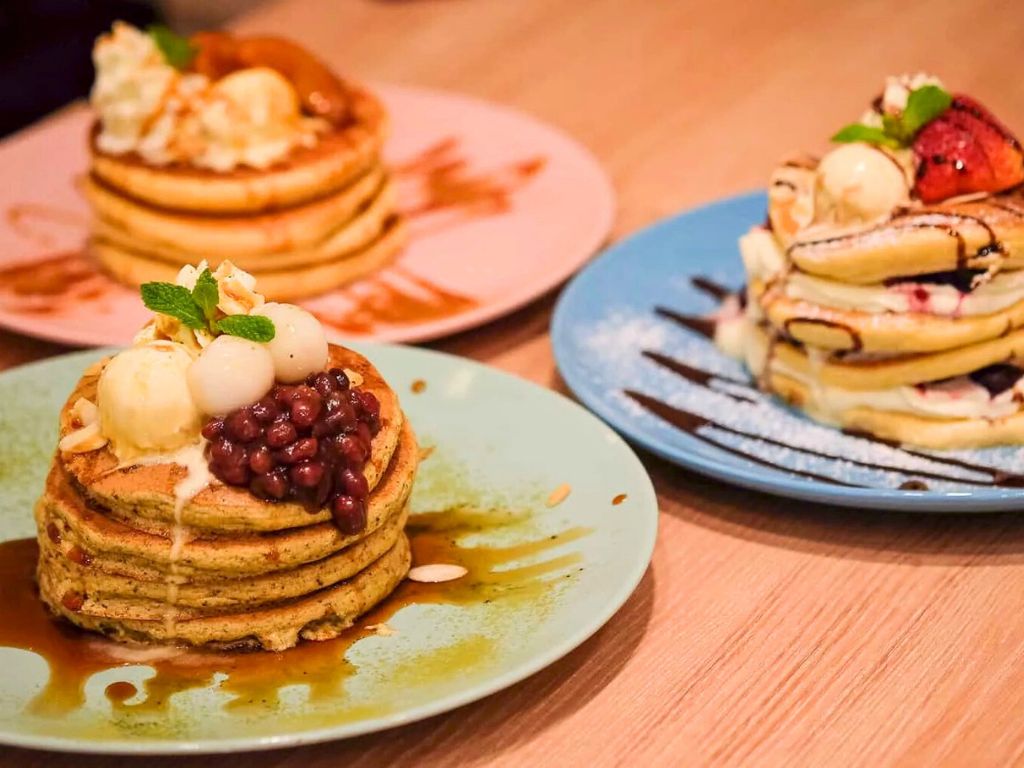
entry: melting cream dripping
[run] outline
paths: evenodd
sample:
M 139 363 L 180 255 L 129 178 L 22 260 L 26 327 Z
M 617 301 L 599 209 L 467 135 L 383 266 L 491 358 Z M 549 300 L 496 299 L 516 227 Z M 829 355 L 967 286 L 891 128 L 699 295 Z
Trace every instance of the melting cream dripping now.
M 175 500 L 168 573 L 165 580 L 167 607 L 164 616 L 164 629 L 169 638 L 176 633 L 176 607 L 179 589 L 183 579 L 179 567 L 179 562 L 188 538 L 189 530 L 182 521 L 184 507 L 199 493 L 211 484 L 213 478 L 206 459 L 205 449 L 208 442 L 201 437 L 198 442 L 187 445 L 171 453 L 151 455 L 135 460 L 133 464 L 150 465 L 172 463 L 184 467 L 187 473 L 174 487 Z

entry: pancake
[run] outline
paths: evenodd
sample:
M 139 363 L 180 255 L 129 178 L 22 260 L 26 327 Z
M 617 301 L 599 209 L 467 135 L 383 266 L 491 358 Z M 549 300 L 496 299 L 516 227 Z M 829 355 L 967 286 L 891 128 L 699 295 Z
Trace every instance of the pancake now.
M 248 272 L 284 270 L 297 265 L 311 265 L 353 257 L 373 244 L 393 221 L 395 204 L 393 184 L 385 183 L 376 195 L 365 202 L 353 215 L 325 237 L 323 241 L 307 248 L 297 248 L 265 253 L 257 252 L 238 254 L 232 257 L 233 263 Z M 166 262 L 176 268 L 194 261 L 196 254 L 171 243 L 149 240 L 102 218 L 95 218 L 92 228 L 92 240 L 109 244 L 119 250 L 137 253 L 150 259 Z
M 162 619 L 142 620 L 102 614 L 100 606 L 83 603 L 81 610 L 73 611 L 66 608 L 50 568 L 42 568 L 39 573 L 40 596 L 52 611 L 81 627 L 121 641 L 138 641 L 238 649 L 285 650 L 301 640 L 325 640 L 337 636 L 352 625 L 356 619 L 390 594 L 405 577 L 412 560 L 407 537 L 402 533 L 393 547 L 380 558 L 350 579 L 302 597 L 247 611 L 169 621 Z
M 353 123 L 324 135 L 314 148 L 296 150 L 284 161 L 264 170 L 242 167 L 226 172 L 217 172 L 183 164 L 151 166 L 134 155 L 110 155 L 97 150 L 95 143 L 99 125 L 94 126 L 91 143 L 92 172 L 111 187 L 136 200 L 173 210 L 213 213 L 255 213 L 294 206 L 343 188 L 378 164 L 380 150 L 387 133 L 387 115 L 381 102 L 365 89 L 350 87 Z
M 399 513 L 409 499 L 418 461 L 418 448 L 409 427 L 386 479 L 369 496 L 366 528 L 358 534 L 345 535 L 329 520 L 317 522 L 317 518 L 330 517 L 327 513 L 308 514 L 309 524 L 282 530 L 246 533 L 235 530 L 215 533 L 184 526 L 181 542 L 177 550 L 171 526 L 156 530 L 151 524 L 144 529 L 115 519 L 115 514 L 123 520 L 130 520 L 123 510 L 116 513 L 86 502 L 66 476 L 55 466 L 48 477 L 46 491 L 37 506 L 37 520 L 41 530 L 52 524 L 55 534 L 89 556 L 110 556 L 166 573 L 228 572 L 234 574 L 257 574 L 286 569 L 318 560 L 338 552 L 371 533 Z M 262 501 L 249 494 L 253 507 L 267 508 L 261 513 L 271 515 L 276 504 Z M 246 493 L 240 489 L 221 486 L 222 489 Z
M 381 194 L 386 194 L 385 201 L 393 203 L 393 194 L 383 168 L 375 166 L 347 187 L 298 206 L 273 212 L 235 216 L 212 216 L 168 211 L 134 201 L 91 177 L 83 179 L 82 190 L 97 216 L 141 241 L 167 245 L 197 255 L 216 253 L 219 257 L 233 260 L 250 255 L 271 254 L 317 246 L 351 220 Z M 187 263 L 196 261 L 194 255 Z
M 117 515 L 133 521 L 133 525 L 171 524 L 175 519 L 175 486 L 185 475 L 184 467 L 170 463 L 118 467 L 117 460 L 109 447 L 58 458 L 83 495 L 101 507 L 118 510 Z M 202 490 L 180 510 L 179 521 L 187 527 L 216 532 L 256 532 L 277 531 L 329 521 L 329 512 L 321 511 L 311 515 L 300 505 L 292 503 L 257 503 L 247 490 L 218 484 Z M 406 443 L 406 451 L 397 459 L 405 464 L 411 461 L 409 447 L 416 440 L 406 425 L 395 394 L 368 360 L 347 348 L 331 344 L 329 366 L 352 370 L 362 378 L 361 387 L 374 394 L 381 405 L 381 428 L 373 441 L 372 453 L 364 472 L 371 489 L 375 489 L 389 466 L 401 439 Z M 61 412 L 60 438 L 72 431 L 70 407 L 80 396 L 96 402 L 97 383 L 106 361 L 84 374 Z
M 957 202 L 898 211 L 880 223 L 842 228 L 829 225 L 814 225 L 803 230 L 785 246 L 788 257 L 797 268 L 810 274 L 859 285 L 877 283 L 889 279 L 969 268 L 987 268 L 997 264 L 1004 269 L 1024 268 L 1024 193 L 1015 191 L 969 202 Z
M 772 325 L 793 339 L 826 350 L 844 350 L 885 353 L 919 353 L 946 350 L 1003 336 L 1024 325 L 1024 299 L 992 314 L 954 317 L 912 312 L 899 313 L 895 312 L 875 313 L 841 309 L 789 298 L 782 287 L 769 289 L 762 282 L 755 280 L 750 283 L 750 296 L 759 303 Z
M 385 554 L 395 543 L 404 528 L 409 513 L 404 508 L 366 536 L 337 552 L 321 559 L 286 570 L 269 571 L 258 575 L 237 575 L 193 573 L 188 582 L 176 587 L 174 604 L 181 612 L 190 609 L 195 614 L 263 604 L 301 596 L 350 578 Z M 165 610 L 168 588 L 166 574 L 144 564 L 109 555 L 88 555 L 69 539 L 58 535 L 54 537 L 47 535 L 40 538 L 41 555 L 48 559 L 46 566 L 65 587 L 60 594 L 73 587 L 99 603 L 132 606 L 134 618 L 152 617 L 158 604 L 161 611 Z
M 336 260 L 309 264 L 298 264 L 283 270 L 266 271 L 252 270 L 252 274 L 258 279 L 261 293 L 270 301 L 289 301 L 321 294 L 360 279 L 381 269 L 390 263 L 405 246 L 407 233 L 404 221 L 400 218 L 391 217 L 379 237 L 362 250 L 344 255 Z M 92 240 L 88 250 L 106 272 L 122 283 L 136 286 L 149 281 L 174 282 L 178 268 L 158 259 L 149 258 L 137 252 L 123 249 L 101 240 Z
M 244 489 L 215 483 L 177 505 L 174 487 L 185 475 L 184 468 L 166 459 L 121 467 L 107 446 L 79 454 L 56 454 L 35 511 L 40 554 L 37 572 L 40 595 L 51 611 L 80 627 L 123 640 L 227 648 L 282 650 L 304 639 L 333 638 L 391 592 L 408 571 L 411 555 L 404 529 L 419 458 L 418 444 L 393 392 L 370 363 L 353 351 L 332 345 L 328 367 L 345 367 L 361 389 L 374 393 L 381 405 L 381 420 L 364 473 L 370 487 L 364 528 L 356 534 L 342 533 L 327 510 L 308 511 L 297 503 L 264 501 Z M 72 431 L 74 404 L 81 398 L 95 398 L 98 378 L 108 361 L 102 361 L 86 371 L 61 412 L 60 434 Z
M 875 390 L 941 380 L 967 374 L 991 365 L 1024 358 L 1024 331 L 1019 330 L 1004 337 L 951 350 L 927 354 L 884 357 L 834 356 L 817 352 L 812 362 L 806 348 L 781 339 L 772 346 L 771 360 L 803 375 L 812 375 L 823 384 L 857 390 Z
M 979 448 L 1024 442 L 1024 412 L 1020 411 L 1001 418 L 934 418 L 867 407 L 858 407 L 827 413 L 816 408 L 813 394 L 808 386 L 792 378 L 779 374 L 770 374 L 766 379 L 767 389 L 817 420 L 846 429 L 869 434 L 880 440 L 938 450 L 962 448 Z
M 1024 439 L 1024 420 L 1013 382 L 1006 388 L 991 391 L 975 377 L 987 369 L 1024 359 L 1024 330 L 990 343 L 927 355 L 882 357 L 830 354 L 774 336 L 770 328 L 755 325 L 744 332 L 744 353 L 748 367 L 755 373 L 760 387 L 824 423 L 864 432 L 884 440 L 936 449 L 981 447 Z

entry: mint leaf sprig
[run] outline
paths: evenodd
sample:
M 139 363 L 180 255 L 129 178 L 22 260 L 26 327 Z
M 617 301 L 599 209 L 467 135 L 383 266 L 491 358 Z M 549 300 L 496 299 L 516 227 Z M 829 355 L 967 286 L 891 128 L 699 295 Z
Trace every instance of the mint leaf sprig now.
M 152 311 L 174 317 L 192 330 L 204 330 L 215 336 L 221 334 L 236 336 L 260 343 L 270 342 L 275 336 L 276 332 L 273 322 L 267 317 L 255 315 L 228 315 L 217 319 L 217 304 L 219 300 L 217 281 L 207 267 L 198 277 L 192 290 L 180 285 L 163 282 L 149 282 L 141 285 L 141 293 L 144 305 Z
M 191 64 L 198 52 L 198 48 L 185 37 L 179 35 L 165 25 L 154 24 L 147 27 L 146 32 L 151 37 L 169 65 L 179 70 L 184 70 Z
M 925 85 L 910 92 L 905 109 L 898 115 L 882 114 L 882 128 L 857 123 L 846 125 L 830 139 L 838 143 L 863 142 L 895 149 L 909 146 L 918 132 L 926 125 L 944 113 L 951 106 L 952 96 L 941 87 L 934 85 Z

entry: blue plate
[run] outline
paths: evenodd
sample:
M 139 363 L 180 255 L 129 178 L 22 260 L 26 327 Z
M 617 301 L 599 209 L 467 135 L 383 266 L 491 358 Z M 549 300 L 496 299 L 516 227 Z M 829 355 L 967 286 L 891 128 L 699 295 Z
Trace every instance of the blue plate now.
M 745 280 L 736 239 L 765 216 L 766 196 L 760 192 L 729 198 L 664 220 L 611 247 L 576 277 L 562 295 L 555 312 L 552 329 L 554 352 L 561 375 L 581 401 L 627 438 L 670 461 L 724 481 L 778 495 L 847 506 L 925 512 L 1003 511 L 1024 508 L 1024 490 L 995 484 L 999 472 L 1019 473 L 1024 465 L 1024 446 L 948 452 L 913 451 L 850 435 L 816 423 L 751 387 L 744 366 L 722 354 L 704 335 L 656 312 L 658 307 L 691 317 L 713 312 L 718 302 L 708 290 L 692 283 L 697 277 L 737 289 Z M 656 415 L 626 391 L 664 403 L 689 421 L 683 429 Z M 663 356 L 661 363 L 645 352 Z

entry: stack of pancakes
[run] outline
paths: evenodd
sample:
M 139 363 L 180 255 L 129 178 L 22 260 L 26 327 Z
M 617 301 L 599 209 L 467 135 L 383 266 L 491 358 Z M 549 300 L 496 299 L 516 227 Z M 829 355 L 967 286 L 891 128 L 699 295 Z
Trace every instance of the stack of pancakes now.
M 102 266 L 116 278 L 132 286 L 149 281 L 172 281 L 180 268 L 215 254 L 254 275 L 268 299 L 282 301 L 321 293 L 378 269 L 395 255 L 404 242 L 404 230 L 396 212 L 395 191 L 379 156 L 387 128 L 387 116 L 382 104 L 371 93 L 350 86 L 352 121 L 323 135 L 314 147 L 295 149 L 288 158 L 264 170 L 242 167 L 224 173 L 183 164 L 153 166 L 134 154 L 109 155 L 96 148 L 97 124 L 91 142 L 92 166 L 83 188 L 96 216 L 90 249 Z
M 398 405 L 397 398 L 369 362 L 349 350 L 331 346 L 331 365 L 354 371 L 381 403 L 382 428 L 375 438 L 365 473 L 371 489 L 365 530 L 355 536 L 340 533 L 327 509 L 311 512 L 296 504 L 264 502 L 245 489 L 214 484 L 180 504 L 174 488 L 187 475 L 183 466 L 167 462 L 120 466 L 109 449 L 55 457 L 36 514 L 41 555 L 37 572 L 41 597 L 53 612 L 79 626 L 117 639 L 224 648 L 282 650 L 303 640 L 333 638 L 393 591 L 409 570 L 411 549 L 403 531 L 419 457 L 416 440 Z M 71 406 L 79 397 L 94 399 L 103 361 L 82 378 L 61 414 L 61 436 L 73 430 Z
M 844 227 L 825 224 L 806 225 L 807 211 L 799 208 L 813 193 L 815 163 L 791 163 L 776 171 L 769 197 L 769 225 L 753 229 L 740 242 L 749 280 L 745 355 L 764 386 L 819 420 L 888 440 L 935 448 L 972 447 L 1024 441 L 1023 385 L 1024 351 L 1024 198 L 1019 191 L 954 199 L 939 204 L 895 210 L 881 221 Z

